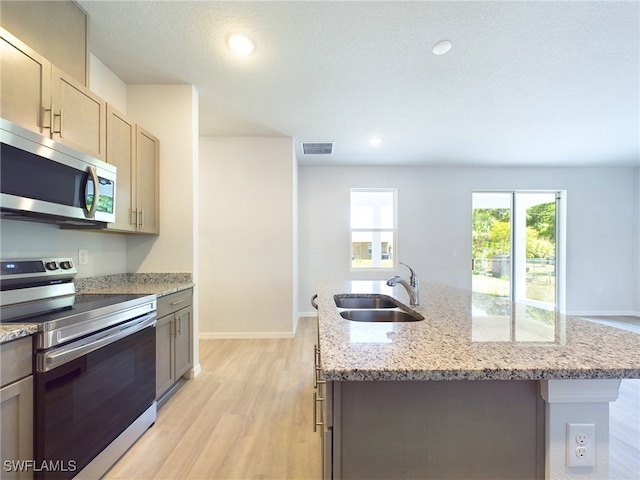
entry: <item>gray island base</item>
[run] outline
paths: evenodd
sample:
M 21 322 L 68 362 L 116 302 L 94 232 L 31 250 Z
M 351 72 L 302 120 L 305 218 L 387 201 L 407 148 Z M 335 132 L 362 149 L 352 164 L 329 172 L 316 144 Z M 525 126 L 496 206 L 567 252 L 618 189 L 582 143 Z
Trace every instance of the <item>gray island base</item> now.
M 317 422 L 323 435 L 324 477 L 338 479 L 461 479 L 608 479 L 609 403 L 616 400 L 621 378 L 640 378 L 640 335 L 544 310 L 477 295 L 467 291 L 436 284 L 424 283 L 420 291 L 421 305 L 410 308 L 425 317 L 419 322 L 377 323 L 355 322 L 342 318 L 333 298 L 335 294 L 384 294 L 402 302 L 402 309 L 410 305 L 403 288 L 385 286 L 384 282 L 358 281 L 320 285 L 318 297 L 319 349 L 316 360 L 318 365 Z M 567 434 L 567 424 L 593 425 L 595 434 L 587 446 L 595 455 L 589 466 L 573 466 L 576 447 Z

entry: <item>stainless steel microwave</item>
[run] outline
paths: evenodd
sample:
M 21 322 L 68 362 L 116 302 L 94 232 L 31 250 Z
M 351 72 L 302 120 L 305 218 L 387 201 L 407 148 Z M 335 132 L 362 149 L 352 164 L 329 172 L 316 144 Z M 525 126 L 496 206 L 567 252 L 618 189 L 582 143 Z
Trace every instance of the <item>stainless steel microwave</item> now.
M 104 223 L 115 222 L 116 167 L 70 148 L 60 143 L 25 129 L 4 119 L 0 119 L 0 206 L 3 218 L 40 221 L 83 226 L 98 226 Z

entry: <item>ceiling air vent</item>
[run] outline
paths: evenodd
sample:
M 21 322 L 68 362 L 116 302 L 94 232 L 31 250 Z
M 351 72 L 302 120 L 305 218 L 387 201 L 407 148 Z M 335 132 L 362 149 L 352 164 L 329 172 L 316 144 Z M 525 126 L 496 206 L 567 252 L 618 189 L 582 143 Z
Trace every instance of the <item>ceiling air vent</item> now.
M 332 142 L 302 142 L 303 155 L 332 155 L 334 143 Z

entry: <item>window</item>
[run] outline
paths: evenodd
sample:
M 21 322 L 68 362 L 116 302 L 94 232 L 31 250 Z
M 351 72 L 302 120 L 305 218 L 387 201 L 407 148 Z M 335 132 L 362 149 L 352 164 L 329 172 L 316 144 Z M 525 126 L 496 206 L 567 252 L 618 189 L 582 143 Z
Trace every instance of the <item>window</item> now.
M 396 229 L 396 189 L 351 189 L 350 196 L 351 254 L 351 267 L 355 269 L 378 268 L 394 268 Z

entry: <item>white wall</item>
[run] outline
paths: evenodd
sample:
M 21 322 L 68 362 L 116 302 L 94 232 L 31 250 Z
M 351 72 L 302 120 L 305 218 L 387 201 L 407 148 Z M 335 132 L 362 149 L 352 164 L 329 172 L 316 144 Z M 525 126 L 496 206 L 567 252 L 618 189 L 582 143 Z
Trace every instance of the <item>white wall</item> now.
M 78 270 L 77 278 L 106 275 L 126 272 L 126 238 L 121 235 L 116 235 L 73 230 L 59 230 L 59 226 L 12 220 L 0 220 L 0 232 L 1 258 L 6 259 L 49 257 L 70 257 L 74 260 Z M 89 265 L 78 265 L 78 249 L 85 249 L 89 251 Z
M 638 266 L 633 260 L 637 246 L 637 213 L 634 207 L 637 197 L 633 169 L 536 169 L 392 167 L 304 167 L 299 170 L 300 311 L 310 313 L 309 299 L 315 293 L 318 282 L 362 278 L 388 278 L 393 273 L 351 273 L 349 259 L 349 188 L 354 187 L 398 187 L 398 236 L 396 252 L 400 260 L 411 265 L 422 278 L 464 288 L 470 288 L 471 240 L 471 192 L 475 189 L 542 189 L 567 191 L 567 313 L 630 313 L 638 311 L 636 285 Z
M 291 138 L 234 138 L 200 137 L 200 214 L 199 223 L 200 245 L 200 338 L 285 337 L 293 335 L 297 317 L 295 292 L 297 280 L 295 256 L 296 249 L 295 226 L 296 163 Z
M 127 114 L 127 85 L 118 77 L 96 57 L 90 54 L 90 90 L 109 103 L 123 114 Z
M 160 139 L 160 235 L 130 236 L 127 241 L 128 253 L 128 268 L 130 272 L 193 272 L 195 261 L 196 218 L 194 212 L 197 188 L 194 184 L 194 174 L 197 170 L 198 154 L 197 136 L 198 126 L 197 92 L 192 85 L 128 85 L 127 90 L 127 115 Z

